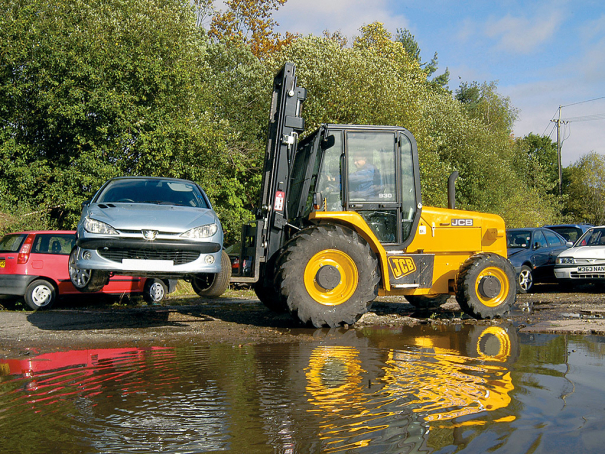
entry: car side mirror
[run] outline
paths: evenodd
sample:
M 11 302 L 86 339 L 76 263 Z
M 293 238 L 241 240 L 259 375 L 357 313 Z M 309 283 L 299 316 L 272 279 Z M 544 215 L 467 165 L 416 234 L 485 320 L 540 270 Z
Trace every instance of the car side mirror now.
M 567 248 L 568 247 L 573 247 L 573 244 L 575 243 L 568 241 L 566 243 Z
M 539 242 L 535 242 L 534 245 L 534 249 L 538 249 L 540 248 L 540 244 Z
M 82 201 L 82 205 L 81 203 L 82 208 L 86 207 L 90 204 L 91 200 L 87 200 L 83 202 Z

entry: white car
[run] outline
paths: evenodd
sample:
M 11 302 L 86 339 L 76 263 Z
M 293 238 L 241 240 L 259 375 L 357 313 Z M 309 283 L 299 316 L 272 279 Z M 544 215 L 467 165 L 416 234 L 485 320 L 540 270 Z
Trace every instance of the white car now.
M 598 226 L 590 229 L 576 241 L 573 247 L 562 252 L 557 256 L 554 272 L 557 279 L 562 281 L 571 282 L 588 281 L 605 280 L 605 226 Z

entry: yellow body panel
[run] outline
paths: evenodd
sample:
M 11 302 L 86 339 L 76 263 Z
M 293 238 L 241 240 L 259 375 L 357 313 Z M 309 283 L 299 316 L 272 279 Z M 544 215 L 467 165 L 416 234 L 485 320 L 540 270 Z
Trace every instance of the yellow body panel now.
M 369 244 L 380 260 L 382 275 L 382 285 L 379 295 L 411 295 L 452 293 L 452 284 L 462 264 L 469 257 L 480 252 L 492 252 L 507 257 L 505 226 L 503 219 L 498 215 L 468 211 L 428 207 L 423 207 L 420 220 L 412 241 L 404 251 L 386 251 L 363 218 L 356 212 L 315 211 L 310 214 L 309 219 L 319 223 L 328 222 L 338 222 L 349 226 L 357 231 Z M 388 257 L 400 254 L 434 254 L 433 276 L 431 288 L 392 288 L 389 277 Z

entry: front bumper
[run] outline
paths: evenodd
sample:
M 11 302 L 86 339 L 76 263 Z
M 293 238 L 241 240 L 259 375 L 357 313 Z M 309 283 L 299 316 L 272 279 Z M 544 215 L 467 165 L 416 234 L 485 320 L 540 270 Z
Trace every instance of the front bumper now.
M 557 279 L 568 280 L 605 280 L 605 266 L 601 265 L 594 266 L 592 265 L 579 265 L 575 264 L 565 266 L 557 265 L 554 270 L 555 276 Z
M 130 274 L 152 276 L 171 276 L 188 275 L 202 273 L 219 273 L 221 269 L 221 245 L 213 242 L 156 240 L 150 241 L 127 238 L 82 238 L 77 240 L 78 252 L 75 264 L 76 268 L 108 271 L 118 274 Z

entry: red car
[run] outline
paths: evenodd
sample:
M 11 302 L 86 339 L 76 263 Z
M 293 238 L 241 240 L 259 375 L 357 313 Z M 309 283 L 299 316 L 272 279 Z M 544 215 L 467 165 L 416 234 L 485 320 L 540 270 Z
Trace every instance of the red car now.
M 0 241 L 0 295 L 22 296 L 29 307 L 34 310 L 47 309 L 53 305 L 58 295 L 81 294 L 71 283 L 68 263 L 70 253 L 75 243 L 75 231 L 28 231 L 5 235 Z M 174 290 L 175 283 L 158 279 L 126 276 L 113 276 L 99 293 L 107 294 L 142 293 L 145 300 L 150 303 L 156 303 L 162 300 L 168 292 Z M 86 279 L 86 270 L 82 270 L 80 279 Z

